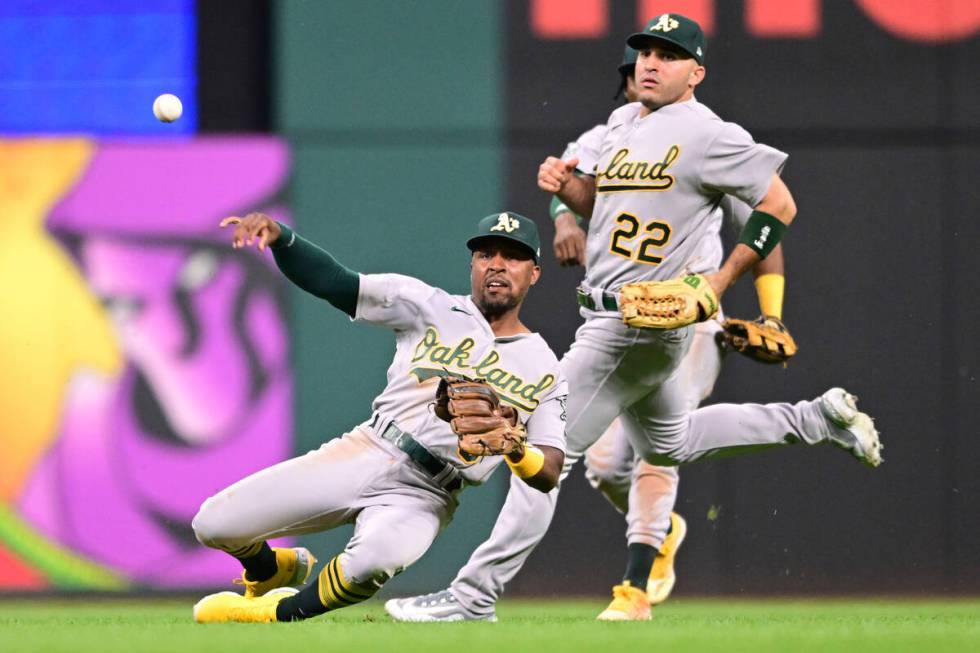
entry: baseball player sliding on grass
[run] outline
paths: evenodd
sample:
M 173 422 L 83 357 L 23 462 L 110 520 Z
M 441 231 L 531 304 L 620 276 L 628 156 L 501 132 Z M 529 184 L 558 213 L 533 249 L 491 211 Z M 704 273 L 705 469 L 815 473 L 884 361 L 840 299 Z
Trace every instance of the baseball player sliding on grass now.
M 699 343 L 694 323 L 714 317 L 721 295 L 742 274 L 772 253 L 796 212 L 793 199 L 778 175 L 787 155 L 754 141 L 741 127 L 724 122 L 692 96 L 704 76 L 705 39 L 698 23 L 678 14 L 662 14 L 627 40 L 639 53 L 634 74 L 639 102 L 623 106 L 610 116 L 591 177 L 573 174 L 580 161 L 549 157 L 539 168 L 538 187 L 553 193 L 576 214 L 591 217 L 586 245 L 586 277 L 578 295 L 585 321 L 560 365 L 570 387 L 566 433 L 568 446 L 562 477 L 617 417 L 633 450 L 648 464 L 662 466 L 798 443 L 834 443 L 873 467 L 881 463 L 881 444 L 870 418 L 857 410 L 854 397 L 837 387 L 815 400 L 789 404 L 749 405 L 723 404 L 695 410 L 699 397 L 689 377 L 690 366 L 680 364 Z M 395 617 L 425 620 L 493 618 L 493 600 L 541 539 L 553 513 L 556 490 L 542 498 L 512 487 L 490 539 L 478 548 L 449 591 L 387 603 Z M 649 619 L 650 602 L 645 590 L 657 554 L 654 537 L 646 542 L 631 542 L 624 581 L 613 589 L 613 602 L 599 617 L 608 620 Z M 715 272 L 699 250 L 717 239 L 722 205 L 728 195 L 754 208 L 744 225 L 738 246 Z
M 467 243 L 471 251 L 471 295 L 455 296 L 410 277 L 392 274 L 357 274 L 337 262 L 330 254 L 263 214 L 224 219 L 222 226 L 234 226 L 233 246 L 271 246 L 278 267 L 299 287 L 331 303 L 354 319 L 393 329 L 397 345 L 385 390 L 374 400 L 370 419 L 305 455 L 252 474 L 205 501 L 192 523 L 195 535 L 205 545 L 224 550 L 242 562 L 244 595 L 228 591 L 209 595 L 194 605 L 196 622 L 263 622 L 300 620 L 367 600 L 389 579 L 417 560 L 452 518 L 461 488 L 484 481 L 502 460 L 533 492 L 546 493 L 556 485 L 563 462 L 566 387 L 556 358 L 543 339 L 520 323 L 519 312 L 528 290 L 538 279 L 539 236 L 533 221 L 511 212 L 485 217 Z M 266 539 L 327 530 L 351 522 L 355 533 L 343 552 L 331 559 L 309 585 L 297 591 L 309 578 L 316 560 L 305 548 L 270 548 Z

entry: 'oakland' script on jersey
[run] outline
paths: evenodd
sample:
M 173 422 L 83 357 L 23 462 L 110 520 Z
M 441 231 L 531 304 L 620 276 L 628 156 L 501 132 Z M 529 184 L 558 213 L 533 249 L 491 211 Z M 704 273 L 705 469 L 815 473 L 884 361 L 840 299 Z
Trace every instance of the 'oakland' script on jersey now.
M 673 185 L 675 180 L 673 176 L 667 173 L 667 169 L 675 162 L 680 153 L 680 148 L 676 145 L 672 145 L 664 156 L 662 160 L 655 162 L 629 160 L 630 148 L 623 148 L 616 152 L 605 168 L 599 172 L 597 179 L 597 193 L 628 191 L 660 191 L 669 189 Z M 639 182 L 626 185 L 615 183 L 621 181 Z
M 503 401 L 513 406 L 526 427 L 529 443 L 565 450 L 563 403 L 568 384 L 562 378 L 557 358 L 538 333 L 522 333 L 497 337 L 470 296 L 453 295 L 410 277 L 395 274 L 361 275 L 356 318 L 393 329 L 396 337 L 396 352 L 387 373 L 387 386 L 373 402 L 373 410 L 385 420 L 390 420 L 437 456 L 458 467 L 466 480 L 473 483 L 482 482 L 503 459 L 499 456 L 489 456 L 475 461 L 464 461 L 458 454 L 458 440 L 448 424 L 436 416 L 432 408 L 440 378 L 450 375 L 485 379 Z
M 445 371 L 456 372 L 463 376 L 484 379 L 495 389 L 502 400 L 526 411 L 532 411 L 539 403 L 538 398 L 555 383 L 555 375 L 548 372 L 535 382 L 527 382 L 519 376 L 501 367 L 494 366 L 502 358 L 495 348 L 491 350 L 474 363 L 470 364 L 470 353 L 477 342 L 471 338 L 464 338 L 455 345 L 445 345 L 440 340 L 438 331 L 430 325 L 425 332 L 415 349 L 411 363 L 427 362 L 435 364 L 435 368 L 427 367 L 423 364 L 414 365 L 410 372 L 421 381 L 437 376 L 443 375 Z
M 740 126 L 724 121 L 693 98 L 646 112 L 640 102 L 626 105 L 611 113 L 595 165 L 596 198 L 588 230 L 586 287 L 616 292 L 624 283 L 645 280 L 668 280 L 705 265 L 703 241 L 719 234 L 724 196 L 729 195 L 753 207 L 759 204 L 787 157 L 783 152 L 757 142 Z

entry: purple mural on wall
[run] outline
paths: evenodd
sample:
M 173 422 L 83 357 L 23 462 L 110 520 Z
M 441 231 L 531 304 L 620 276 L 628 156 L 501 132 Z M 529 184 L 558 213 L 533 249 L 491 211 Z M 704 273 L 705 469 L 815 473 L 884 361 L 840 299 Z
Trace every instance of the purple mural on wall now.
M 49 214 L 46 227 L 72 254 L 86 280 L 110 316 L 125 360 L 121 373 L 111 378 L 80 375 L 69 382 L 56 441 L 27 479 L 16 506 L 21 517 L 45 537 L 139 584 L 157 587 L 198 587 L 225 584 L 241 570 L 231 557 L 196 544 L 189 524 L 203 499 L 243 476 L 291 456 L 292 388 L 283 282 L 269 257 L 232 249 L 217 224 L 222 217 L 260 210 L 282 219 L 286 212 L 277 202 L 288 174 L 288 152 L 281 140 L 270 138 L 209 138 L 184 141 L 101 142 L 80 181 Z

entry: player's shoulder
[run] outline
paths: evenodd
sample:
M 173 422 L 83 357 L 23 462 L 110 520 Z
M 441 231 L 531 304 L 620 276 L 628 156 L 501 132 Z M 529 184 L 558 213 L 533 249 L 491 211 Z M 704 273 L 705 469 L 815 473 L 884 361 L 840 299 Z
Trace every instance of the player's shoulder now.
M 600 123 L 585 131 L 578 137 L 577 142 L 582 143 L 601 142 L 606 134 L 608 127 L 606 123 Z
M 708 133 L 716 134 L 724 129 L 726 124 L 735 124 L 733 123 L 727 123 L 706 105 L 700 102 L 697 99 L 693 98 L 687 101 L 676 103 L 669 107 L 671 113 L 685 120 L 694 120 L 700 123 L 698 129 L 703 130 Z
M 532 332 L 529 336 L 530 343 L 536 351 L 540 352 L 542 359 L 550 366 L 559 366 L 559 359 L 551 347 L 540 334 L 536 332 Z
M 394 295 L 413 298 L 419 301 L 427 300 L 437 294 L 448 295 L 446 291 L 431 285 L 415 277 L 396 273 L 377 273 L 375 274 L 360 274 L 360 281 L 362 290 L 384 291 L 382 294 L 389 296 Z
M 502 339 L 497 339 L 510 343 L 521 350 L 521 357 L 527 360 L 533 360 L 538 365 L 549 368 L 554 367 L 558 367 L 559 363 L 557 356 L 542 336 L 536 332 L 528 332 Z
M 634 102 L 622 106 L 612 111 L 607 121 L 606 126 L 607 131 L 617 130 L 624 126 L 633 123 L 639 116 L 642 108 L 642 104 L 638 102 Z
M 752 141 L 751 136 L 747 130 L 737 123 L 725 120 L 704 104 L 692 98 L 689 102 L 678 103 L 672 107 L 676 114 L 689 119 L 693 118 L 700 123 L 697 130 L 702 139 L 708 143 L 719 142 L 732 142 Z
M 606 124 L 601 124 L 593 127 L 580 135 L 576 141 L 568 144 L 561 158 L 566 160 L 575 157 L 580 159 L 579 170 L 587 174 L 592 174 L 595 162 L 601 151 L 607 130 Z
M 695 98 L 691 98 L 690 101 L 678 103 L 674 106 L 689 112 L 702 119 L 714 122 L 725 122 L 712 109 Z
M 718 131 L 724 131 L 740 133 L 749 133 L 746 129 L 736 122 L 726 120 L 718 116 L 715 112 L 705 105 L 695 100 L 691 103 L 692 105 L 691 109 L 699 113 L 705 120 L 709 121 L 715 126 Z

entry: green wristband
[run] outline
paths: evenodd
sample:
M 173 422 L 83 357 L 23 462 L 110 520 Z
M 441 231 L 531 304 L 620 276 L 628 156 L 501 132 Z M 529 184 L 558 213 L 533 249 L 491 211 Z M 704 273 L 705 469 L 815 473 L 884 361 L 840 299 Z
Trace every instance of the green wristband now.
M 549 211 L 552 220 L 556 220 L 559 215 L 563 213 L 572 213 L 576 220 L 577 224 L 581 225 L 583 219 L 575 213 L 555 195 L 552 199 Z
M 739 242 L 746 245 L 759 254 L 761 258 L 766 258 L 780 241 L 786 229 L 786 225 L 777 218 L 765 212 L 754 210 L 751 214 L 739 238 Z

